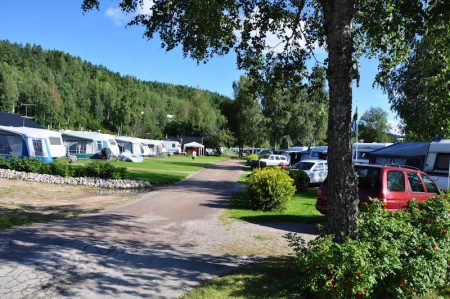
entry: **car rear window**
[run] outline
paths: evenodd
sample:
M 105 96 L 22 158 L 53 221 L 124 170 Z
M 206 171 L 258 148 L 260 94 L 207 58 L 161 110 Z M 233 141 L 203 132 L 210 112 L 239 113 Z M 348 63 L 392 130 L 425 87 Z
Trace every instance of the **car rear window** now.
M 414 192 L 425 192 L 422 182 L 418 174 L 412 173 L 408 173 L 408 180 L 411 187 L 411 191 Z
M 405 190 L 405 184 L 404 173 L 400 171 L 389 171 L 387 175 L 387 186 L 389 191 L 400 192 L 404 192 Z
M 358 179 L 358 185 L 360 189 L 375 190 L 379 190 L 381 186 L 381 171 L 379 168 L 367 167 L 355 167 L 355 171 L 357 175 Z
M 434 182 L 431 179 L 431 178 L 425 175 L 423 175 L 423 179 L 427 189 L 428 193 L 439 193 L 438 189 Z

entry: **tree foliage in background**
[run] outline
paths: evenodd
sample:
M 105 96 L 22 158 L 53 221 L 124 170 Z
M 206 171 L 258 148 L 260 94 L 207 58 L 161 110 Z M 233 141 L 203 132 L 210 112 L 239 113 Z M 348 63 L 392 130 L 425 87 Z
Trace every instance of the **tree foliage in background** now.
M 387 119 L 387 112 L 380 108 L 376 107 L 372 107 L 364 113 L 361 118 L 358 125 L 359 135 L 359 140 L 363 140 L 368 143 L 377 142 L 389 142 L 391 138 L 389 134 L 389 125 Z
M 225 121 L 218 106 L 228 98 L 218 94 L 187 87 L 161 83 L 140 81 L 130 76 L 122 76 L 108 70 L 104 67 L 95 65 L 59 51 L 47 51 L 38 46 L 13 44 L 6 41 L 0 41 L 0 111 L 25 114 L 25 110 L 20 103 L 35 104 L 28 109 L 28 114 L 45 127 L 72 129 L 104 130 L 148 138 L 159 138 L 167 134 L 201 135 L 223 126 Z M 172 123 L 167 117 L 168 113 L 175 116 Z
M 265 127 L 264 120 L 259 103 L 254 92 L 251 88 L 251 84 L 246 76 L 241 76 L 239 80 L 233 83 L 234 96 L 234 100 L 227 103 L 222 110 L 228 120 L 228 126 L 233 133 L 236 140 L 236 144 L 241 150 L 245 145 L 256 146 L 261 145 L 265 139 Z
M 440 134 L 446 137 L 450 137 L 450 33 L 450 5 L 447 1 L 447 7 L 441 7 L 436 5 L 435 10 L 439 10 L 429 26 L 425 37 L 419 41 L 413 55 L 409 59 L 401 68 L 391 73 L 383 85 L 388 92 L 389 98 L 393 108 L 401 118 L 404 126 L 403 130 L 407 139 L 413 141 L 430 141 Z
M 380 59 L 380 70 L 379 80 L 383 80 L 392 69 L 407 58 L 416 43 L 425 34 L 427 21 L 436 15 L 435 6 L 442 10 L 448 7 L 447 0 L 284 0 L 211 0 L 161 0 L 152 2 L 150 11 L 138 12 L 143 0 L 123 0 L 118 3 L 122 11 L 135 14 L 131 24 L 144 26 L 144 36 L 151 39 L 158 33 L 163 49 L 170 50 L 180 46 L 184 55 L 199 61 L 206 61 L 216 54 L 223 55 L 232 50 L 236 51 L 238 67 L 247 71 L 252 80 L 273 86 L 297 86 L 303 79 L 308 71 L 304 61 L 313 56 L 315 46 L 324 46 L 329 54 L 326 64 L 329 93 L 328 140 L 329 147 L 328 154 L 329 165 L 328 184 L 328 194 L 330 201 L 328 220 L 329 231 L 340 241 L 349 236 L 354 238 L 357 234 L 358 195 L 356 176 L 353 169 L 350 140 L 351 134 L 352 80 L 358 78 L 358 59 L 361 55 L 376 56 Z M 100 0 L 84 0 L 81 7 L 85 11 L 99 7 Z M 274 38 L 278 40 L 275 45 L 268 43 Z

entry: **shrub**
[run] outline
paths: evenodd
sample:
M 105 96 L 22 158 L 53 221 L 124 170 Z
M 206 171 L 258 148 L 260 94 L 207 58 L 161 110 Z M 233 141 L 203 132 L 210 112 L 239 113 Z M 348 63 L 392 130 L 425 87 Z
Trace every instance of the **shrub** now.
M 248 166 L 254 167 L 253 165 L 253 161 L 259 159 L 259 156 L 256 154 L 251 154 L 247 156 L 246 157 L 246 161 L 248 162 L 246 162 Z
M 105 163 L 97 161 L 85 165 L 73 166 L 67 164 L 57 163 L 45 163 L 39 160 L 32 158 L 20 159 L 16 157 L 8 159 L 0 158 L 0 168 L 9 169 L 26 172 L 31 172 L 35 173 L 57 175 L 65 177 L 71 176 L 74 177 L 96 177 L 106 179 L 121 179 L 126 178 L 126 168 L 122 167 L 116 167 L 109 163 Z
M 299 287 L 306 297 L 353 298 L 409 298 L 426 293 L 445 285 L 449 283 L 450 257 L 450 197 L 445 194 L 420 204 L 411 201 L 405 211 L 387 212 L 382 207 L 382 202 L 377 201 L 362 212 L 359 218 L 359 236 L 355 239 L 348 239 L 341 243 L 334 242 L 331 235 L 323 235 L 305 246 L 305 242 L 295 235 L 288 236 L 297 254 L 302 283 Z
M 289 176 L 294 180 L 294 184 L 296 188 L 297 191 L 300 192 L 304 191 L 308 186 L 310 182 L 310 179 L 306 172 L 302 171 L 304 170 L 298 169 L 300 170 L 289 170 Z
M 247 181 L 247 188 L 249 192 L 249 202 L 252 209 L 257 209 L 266 211 L 269 210 L 281 210 L 285 209 L 287 203 L 292 197 L 295 192 L 295 188 L 293 185 L 293 181 L 285 170 L 277 168 L 266 168 L 262 169 L 259 169 L 253 172 L 249 177 Z

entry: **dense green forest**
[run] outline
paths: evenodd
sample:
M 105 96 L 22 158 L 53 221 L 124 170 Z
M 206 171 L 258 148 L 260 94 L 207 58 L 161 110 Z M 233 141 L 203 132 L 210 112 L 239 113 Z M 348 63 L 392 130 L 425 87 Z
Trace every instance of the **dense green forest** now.
M 14 44 L 7 41 L 0 41 L 0 111 L 25 114 L 25 108 L 22 104 L 35 104 L 28 107 L 28 115 L 44 126 L 54 129 L 75 129 L 100 130 L 149 138 L 159 138 L 167 134 L 203 134 L 223 127 L 226 121 L 220 110 L 220 104 L 228 98 L 219 94 L 184 86 L 163 83 L 142 81 L 130 76 L 122 76 L 118 73 L 110 71 L 105 67 L 93 64 L 63 52 L 52 50 L 45 50 L 37 45 L 27 45 Z M 171 120 L 168 115 L 174 115 Z

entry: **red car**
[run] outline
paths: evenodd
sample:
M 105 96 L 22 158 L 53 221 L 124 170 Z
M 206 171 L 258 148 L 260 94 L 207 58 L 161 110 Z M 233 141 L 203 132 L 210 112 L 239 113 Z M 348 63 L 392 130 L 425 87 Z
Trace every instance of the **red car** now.
M 420 201 L 424 201 L 439 194 L 439 190 L 434 182 L 429 175 L 422 171 L 405 166 L 389 165 L 382 166 L 380 165 L 356 164 L 354 167 L 358 177 L 358 184 L 360 204 L 370 202 L 369 198 L 377 198 L 384 201 L 384 205 L 387 210 L 392 211 L 398 210 L 407 206 L 408 202 L 412 199 L 416 199 Z M 327 180 L 320 187 L 316 204 L 316 209 L 323 214 L 327 214 Z

